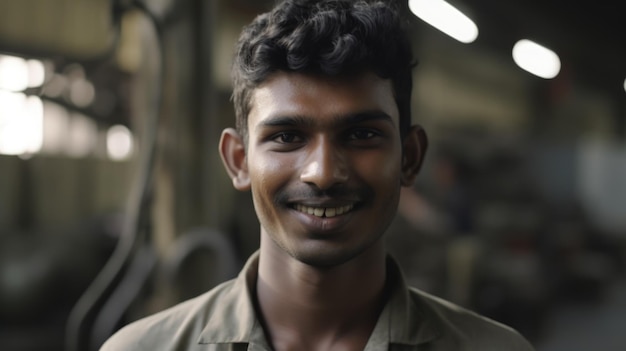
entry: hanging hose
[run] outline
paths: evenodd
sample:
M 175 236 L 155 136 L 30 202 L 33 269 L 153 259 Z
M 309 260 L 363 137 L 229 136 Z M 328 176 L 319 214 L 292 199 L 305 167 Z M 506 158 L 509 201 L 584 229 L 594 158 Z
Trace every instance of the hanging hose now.
M 142 139 L 139 158 L 139 169 L 134 180 L 133 191 L 128 200 L 127 219 L 120 238 L 112 255 L 98 275 L 77 302 L 72 310 L 68 319 L 66 331 L 66 351 L 88 351 L 93 344 L 90 340 L 92 325 L 100 309 L 105 303 L 123 277 L 135 253 L 144 245 L 148 243 L 150 231 L 150 212 L 152 200 L 153 180 L 153 174 L 157 148 L 157 134 L 161 111 L 161 104 L 163 96 L 164 64 L 164 52 L 162 27 L 159 20 L 147 7 L 144 2 L 137 0 L 123 2 L 127 4 L 116 14 L 121 16 L 124 11 L 133 8 L 140 10 L 149 20 L 153 27 L 155 36 L 155 43 L 158 47 L 158 69 L 156 75 L 156 87 L 150 104 L 153 108 L 146 121 L 145 135 Z

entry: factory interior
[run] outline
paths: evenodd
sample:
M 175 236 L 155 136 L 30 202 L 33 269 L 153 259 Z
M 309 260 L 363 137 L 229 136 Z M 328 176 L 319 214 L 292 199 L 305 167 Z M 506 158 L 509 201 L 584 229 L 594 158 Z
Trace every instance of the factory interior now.
M 217 147 L 222 129 L 235 126 L 230 74 L 234 45 L 243 26 L 273 6 L 273 0 L 0 0 L 0 349 L 4 351 L 93 351 L 124 325 L 198 295 L 237 275 L 248 257 L 259 248 L 259 225 L 249 193 L 236 192 L 222 164 Z M 429 150 L 415 186 L 403 189 L 397 215 L 386 235 L 387 246 L 411 285 L 514 327 L 540 351 L 626 350 L 626 173 L 626 23 L 616 1 L 600 0 L 588 4 L 561 0 L 394 0 L 406 23 L 419 64 L 413 72 L 413 120 L 429 134 Z M 447 32 L 419 9 L 439 6 L 461 17 L 447 21 L 469 25 L 459 33 Z M 552 62 L 536 71 L 522 62 L 517 48 L 530 43 L 535 64 L 544 55 Z

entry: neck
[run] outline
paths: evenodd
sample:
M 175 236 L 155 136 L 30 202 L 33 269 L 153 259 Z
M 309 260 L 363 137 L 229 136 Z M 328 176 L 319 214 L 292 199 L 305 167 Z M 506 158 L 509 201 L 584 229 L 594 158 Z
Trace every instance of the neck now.
M 257 287 L 258 306 L 267 333 L 276 351 L 290 348 L 301 349 L 303 344 L 310 345 L 310 349 L 330 349 L 332 345 L 341 344 L 348 349 L 363 349 L 375 325 L 384 303 L 385 267 L 385 256 L 382 240 L 358 256 L 342 264 L 331 267 L 315 267 L 301 262 L 288 254 L 280 248 L 266 235 L 262 234 Z

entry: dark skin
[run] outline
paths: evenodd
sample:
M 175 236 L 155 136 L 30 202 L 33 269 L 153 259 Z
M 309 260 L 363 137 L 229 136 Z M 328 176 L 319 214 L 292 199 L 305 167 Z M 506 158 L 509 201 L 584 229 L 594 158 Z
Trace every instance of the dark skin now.
M 399 117 L 390 82 L 367 72 L 353 77 L 331 78 L 278 71 L 254 91 L 248 123 L 248 139 L 246 143 L 234 129 L 224 130 L 219 150 L 236 190 L 251 191 L 261 226 L 260 259 L 256 295 L 259 313 L 271 346 L 276 350 L 363 350 L 381 312 L 385 299 L 385 250 L 382 236 L 396 213 L 401 187 L 412 185 L 426 149 L 426 138 L 421 128 L 413 127 L 401 139 L 399 128 Z

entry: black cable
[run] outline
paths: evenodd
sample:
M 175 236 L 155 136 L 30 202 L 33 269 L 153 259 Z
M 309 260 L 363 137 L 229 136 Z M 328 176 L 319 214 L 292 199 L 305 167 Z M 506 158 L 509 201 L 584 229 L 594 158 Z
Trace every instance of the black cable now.
M 163 96 L 165 50 L 163 43 L 163 28 L 157 17 L 148 9 L 144 2 L 136 0 L 129 4 L 133 6 L 124 9 L 137 8 L 147 17 L 153 26 L 159 53 L 159 65 L 156 90 L 151 103 L 154 108 L 153 114 L 148 114 L 143 142 L 143 157 L 139 157 L 139 170 L 135 182 L 134 191 L 129 198 L 127 222 L 113 253 L 100 272 L 75 305 L 70 314 L 67 325 L 66 336 L 66 351 L 85 351 L 90 344 L 89 339 L 91 335 L 90 321 L 93 320 L 99 306 L 102 305 L 124 273 L 126 266 L 139 246 L 149 239 L 150 227 L 150 213 L 152 198 L 153 174 L 157 148 L 157 133 L 160 119 Z M 123 13 L 118 6 L 118 16 Z

